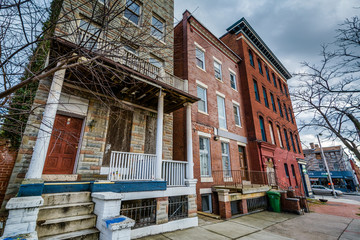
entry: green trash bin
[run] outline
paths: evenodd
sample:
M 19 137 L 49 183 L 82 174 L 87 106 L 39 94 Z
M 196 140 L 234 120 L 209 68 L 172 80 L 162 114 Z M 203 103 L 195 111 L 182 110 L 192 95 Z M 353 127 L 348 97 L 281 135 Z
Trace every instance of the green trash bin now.
M 269 197 L 270 208 L 272 211 L 277 212 L 281 212 L 280 200 L 281 196 L 280 192 L 272 191 L 268 191 L 267 193 L 268 199 Z

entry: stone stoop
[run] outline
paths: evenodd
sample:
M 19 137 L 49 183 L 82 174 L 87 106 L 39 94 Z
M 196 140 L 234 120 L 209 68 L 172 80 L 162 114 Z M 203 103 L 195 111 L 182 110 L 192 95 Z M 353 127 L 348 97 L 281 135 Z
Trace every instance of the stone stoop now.
M 93 214 L 94 204 L 91 200 L 91 192 L 69 192 L 67 193 L 45 194 L 42 195 L 44 201 L 44 205 L 39 210 L 36 229 L 39 239 L 57 239 L 90 240 L 94 240 L 99 238 L 99 231 L 95 228 L 96 222 L 96 215 Z

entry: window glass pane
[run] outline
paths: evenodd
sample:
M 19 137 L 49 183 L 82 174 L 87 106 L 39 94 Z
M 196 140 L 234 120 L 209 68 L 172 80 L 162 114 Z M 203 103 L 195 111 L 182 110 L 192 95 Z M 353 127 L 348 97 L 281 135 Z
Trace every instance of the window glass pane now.
M 272 144 L 275 144 L 274 134 L 273 127 L 271 122 L 269 122 L 269 127 L 271 139 Z
M 164 66 L 164 61 L 161 60 L 153 57 L 150 57 L 149 62 L 157 67 L 161 68 L 162 67 Z
M 266 107 L 269 107 L 269 105 L 267 97 L 266 89 L 263 87 L 263 92 L 264 102 Z
M 274 97 L 272 93 L 270 93 L 272 105 L 273 111 L 276 112 L 276 107 Z
M 126 7 L 124 12 L 124 16 L 136 24 L 140 23 L 139 22 L 140 14 L 140 5 L 135 2 L 131 0 L 126 0 Z
M 285 104 L 284 102 L 283 106 L 284 104 L 284 109 L 286 118 L 289 122 L 290 121 L 289 118 L 286 105 Z
M 161 39 L 163 39 L 164 35 L 164 23 L 160 20 L 153 16 L 152 19 L 152 23 L 151 34 L 156 38 L 160 40 Z
M 140 14 L 140 6 L 138 4 L 131 0 L 127 0 L 126 3 L 126 7 L 133 12 L 138 15 Z
M 254 65 L 253 56 L 251 50 L 249 50 L 249 55 L 250 63 L 253 67 Z
M 236 76 L 234 74 L 230 74 L 230 83 L 232 88 L 236 90 L 237 89 L 236 82 Z
M 264 121 L 263 117 L 260 116 L 259 119 L 261 132 L 262 138 L 262 140 L 266 142 L 267 141 L 266 139 L 266 135 L 265 130 Z
M 282 141 L 280 128 L 281 127 L 277 126 L 277 132 L 279 140 L 280 146 L 281 148 L 285 147 L 283 145 L 283 141 Z
M 233 105 L 234 114 L 235 120 L 235 124 L 239 126 L 241 126 L 240 115 L 239 110 L 239 106 L 235 105 Z
M 277 87 L 276 79 L 274 74 L 272 74 L 274 86 Z
M 263 74 L 262 67 L 260 59 L 258 59 L 258 63 L 259 71 L 262 75 Z
M 271 81 L 270 78 L 269 71 L 267 67 L 265 67 L 267 80 L 270 81 Z
M 280 111 L 280 116 L 283 117 L 283 114 L 281 104 L 279 99 L 277 99 L 278 103 L 279 113 Z
M 285 162 L 284 166 L 285 172 L 287 177 L 289 177 L 289 173 L 287 164 Z
M 290 150 L 290 146 L 287 133 L 286 129 L 284 129 L 284 135 L 286 142 L 288 152 Z
M 200 137 L 199 139 L 200 157 L 200 168 L 201 176 L 211 176 L 211 163 L 210 156 L 209 139 L 207 138 Z
M 221 80 L 222 79 L 221 68 L 221 64 L 215 61 L 214 62 L 214 66 L 215 76 L 216 78 Z
M 294 141 L 292 132 L 290 132 L 290 137 L 292 145 L 293 150 L 296 154 L 296 150 Z
M 197 96 L 202 100 L 198 101 L 198 110 L 202 111 L 206 113 L 207 113 L 207 102 L 206 89 L 199 86 L 197 86 Z
M 218 110 L 219 123 L 219 127 L 225 129 L 227 128 L 226 121 L 225 104 L 225 99 L 219 96 L 217 96 Z
M 196 48 L 196 62 L 197 66 L 201 68 L 202 69 L 204 69 L 205 65 L 204 67 L 204 52 L 202 51 L 198 48 Z
M 257 82 L 254 80 L 253 79 L 254 86 L 255 96 L 257 101 L 260 101 L 260 96 L 259 95 Z
M 231 177 L 231 168 L 230 164 L 229 149 L 229 144 L 224 142 L 221 143 L 222 153 L 222 158 L 224 174 L 224 177 Z

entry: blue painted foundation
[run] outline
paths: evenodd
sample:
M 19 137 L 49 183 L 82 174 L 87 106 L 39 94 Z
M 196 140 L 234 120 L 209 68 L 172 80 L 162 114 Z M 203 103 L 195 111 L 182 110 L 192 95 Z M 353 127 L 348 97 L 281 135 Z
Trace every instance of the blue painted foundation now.
M 165 191 L 167 188 L 166 181 L 145 181 L 123 182 L 96 182 L 92 181 L 90 182 L 55 182 L 39 184 L 22 184 L 18 193 L 18 197 L 32 196 L 40 196 L 43 194 L 51 193 L 74 192 L 90 191 L 91 192 L 115 192 L 119 193 L 130 192 L 153 191 Z

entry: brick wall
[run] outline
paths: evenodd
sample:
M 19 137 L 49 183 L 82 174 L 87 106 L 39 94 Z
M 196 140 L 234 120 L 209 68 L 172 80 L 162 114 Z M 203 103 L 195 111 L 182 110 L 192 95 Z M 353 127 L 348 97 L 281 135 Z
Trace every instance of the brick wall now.
M 10 142 L 5 139 L 1 139 L 0 142 L 0 205 L 1 205 L 4 199 L 6 190 L 13 167 L 15 163 L 16 153 L 11 147 Z

